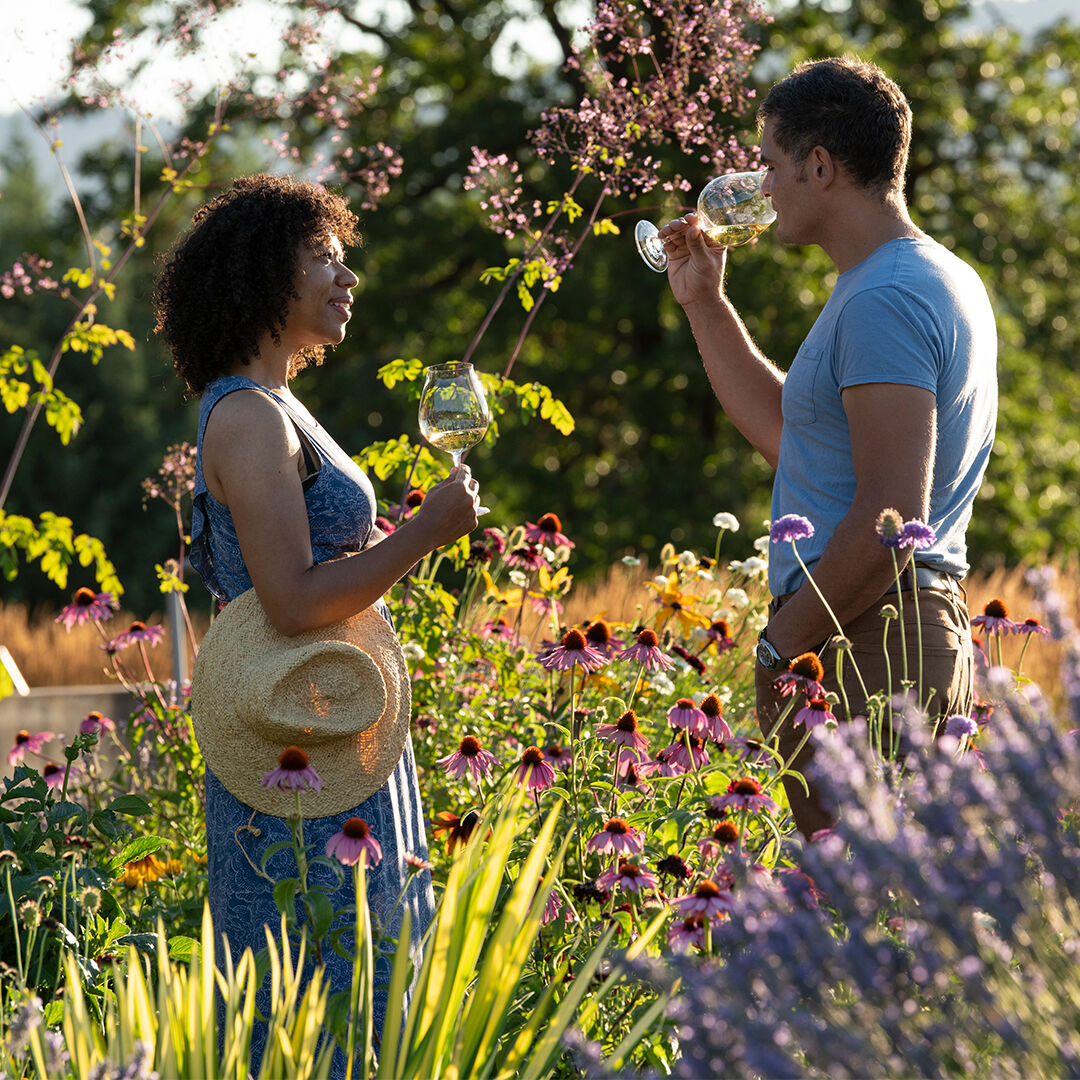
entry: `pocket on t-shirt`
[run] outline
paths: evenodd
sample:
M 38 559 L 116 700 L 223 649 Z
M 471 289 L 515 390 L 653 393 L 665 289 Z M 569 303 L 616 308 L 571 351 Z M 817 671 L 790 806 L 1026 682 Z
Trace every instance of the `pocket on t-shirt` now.
M 824 350 L 819 348 L 811 348 L 804 346 L 800 350 L 787 373 L 782 392 L 782 413 L 784 422 L 794 426 L 806 426 L 816 422 L 815 385 Z

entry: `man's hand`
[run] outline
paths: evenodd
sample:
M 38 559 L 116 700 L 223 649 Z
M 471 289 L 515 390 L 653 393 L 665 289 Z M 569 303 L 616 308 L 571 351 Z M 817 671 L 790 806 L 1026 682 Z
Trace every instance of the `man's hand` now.
M 701 301 L 715 300 L 722 292 L 727 253 L 727 248 L 709 239 L 699 228 L 697 214 L 691 213 L 682 218 L 676 219 L 658 231 L 669 259 L 667 271 L 669 284 L 678 303 L 685 308 Z

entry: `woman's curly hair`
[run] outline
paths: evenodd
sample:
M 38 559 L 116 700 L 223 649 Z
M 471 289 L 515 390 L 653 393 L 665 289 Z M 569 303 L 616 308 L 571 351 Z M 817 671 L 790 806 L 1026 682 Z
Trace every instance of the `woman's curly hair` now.
M 192 394 L 199 395 L 208 383 L 259 353 L 258 340 L 268 331 L 276 344 L 286 323 L 290 300 L 299 298 L 294 286 L 302 249 L 333 233 L 344 245 L 359 245 L 358 220 L 343 197 L 318 185 L 284 176 L 261 174 L 235 180 L 232 187 L 195 212 L 191 229 L 179 238 L 164 258 L 153 296 L 156 319 L 155 331 L 161 334 L 172 354 L 174 367 Z M 323 346 L 312 346 L 291 357 L 290 375 L 313 363 L 322 363 Z

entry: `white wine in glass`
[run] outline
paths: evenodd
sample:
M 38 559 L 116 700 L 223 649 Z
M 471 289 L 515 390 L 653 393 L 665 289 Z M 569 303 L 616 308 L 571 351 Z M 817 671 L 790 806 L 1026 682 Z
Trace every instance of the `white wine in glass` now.
M 420 433 L 433 447 L 451 454 L 454 466 L 460 466 L 465 451 L 483 440 L 490 422 L 490 413 L 481 382 L 471 363 L 452 362 L 425 368 L 418 413 Z M 479 507 L 477 513 L 485 513 L 489 508 Z
M 760 171 L 726 174 L 713 179 L 701 191 L 697 205 L 698 224 L 704 234 L 717 243 L 730 247 L 747 243 L 765 231 L 777 216 L 770 199 L 761 192 L 766 172 Z M 667 268 L 668 258 L 655 225 L 645 220 L 638 222 L 634 232 L 638 252 L 649 267 L 662 274 Z

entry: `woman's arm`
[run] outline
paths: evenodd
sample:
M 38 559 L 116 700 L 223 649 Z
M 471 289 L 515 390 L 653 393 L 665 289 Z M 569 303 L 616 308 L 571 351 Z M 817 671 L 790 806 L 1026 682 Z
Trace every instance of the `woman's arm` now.
M 314 565 L 307 512 L 299 470 L 300 440 L 290 421 L 274 402 L 259 392 L 236 391 L 221 400 L 210 415 L 203 437 L 203 468 L 207 485 L 214 497 L 229 507 L 247 568 L 265 612 L 279 632 L 289 635 L 342 620 L 374 603 L 430 551 L 453 542 L 476 528 L 477 485 L 465 465 L 430 491 L 418 511 L 390 535 L 350 557 Z

